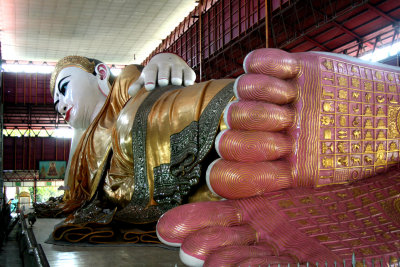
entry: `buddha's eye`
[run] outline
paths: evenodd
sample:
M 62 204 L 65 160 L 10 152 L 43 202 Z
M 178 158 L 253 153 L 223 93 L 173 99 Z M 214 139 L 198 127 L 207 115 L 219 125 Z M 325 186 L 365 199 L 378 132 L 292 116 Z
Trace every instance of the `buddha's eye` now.
M 67 82 L 62 83 L 60 87 L 59 86 L 59 91 L 62 95 L 66 96 L 65 95 L 67 88 L 67 87 L 69 83 L 69 81 L 65 81 Z
M 65 77 L 60 80 L 58 84 L 58 90 L 61 94 L 65 96 L 65 95 L 69 82 L 68 80 L 64 80 L 71 76 L 72 75 L 69 75 Z

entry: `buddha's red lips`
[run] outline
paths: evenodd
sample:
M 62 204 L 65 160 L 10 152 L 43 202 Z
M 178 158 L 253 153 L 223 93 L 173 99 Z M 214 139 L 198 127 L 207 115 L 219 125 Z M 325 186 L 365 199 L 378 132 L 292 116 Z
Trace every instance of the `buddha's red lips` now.
M 68 122 L 69 122 L 70 117 L 70 113 L 72 109 L 72 106 L 66 113 L 65 117 L 65 121 Z

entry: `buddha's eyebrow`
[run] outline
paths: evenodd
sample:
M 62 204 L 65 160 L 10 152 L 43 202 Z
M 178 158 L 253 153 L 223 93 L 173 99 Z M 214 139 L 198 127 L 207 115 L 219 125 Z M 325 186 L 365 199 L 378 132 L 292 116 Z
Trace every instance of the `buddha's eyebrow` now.
M 61 87 L 60 87 L 63 80 L 71 76 L 72 75 L 67 75 L 69 76 L 66 76 L 59 81 L 58 85 L 58 89 L 59 91 Z

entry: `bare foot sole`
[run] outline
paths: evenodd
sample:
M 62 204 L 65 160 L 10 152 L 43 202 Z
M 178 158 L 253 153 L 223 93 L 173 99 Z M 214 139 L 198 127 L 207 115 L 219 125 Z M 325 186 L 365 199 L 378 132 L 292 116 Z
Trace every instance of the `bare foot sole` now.
M 254 51 L 247 56 L 244 63 L 246 74 L 238 78 L 235 84 L 235 91 L 238 101 L 231 103 L 225 110 L 225 121 L 229 129 L 220 133 L 216 140 L 216 148 L 221 158 L 210 164 L 207 173 L 207 184 L 211 190 L 229 201 L 196 203 L 182 206 L 165 213 L 157 225 L 158 236 L 168 244 L 181 247 L 181 257 L 187 265 L 229 266 L 234 265 L 266 265 L 277 262 L 343 263 L 343 259 L 351 259 L 353 252 L 356 257 L 370 260 L 381 256 L 389 263 L 390 256 L 397 257 L 400 246 L 399 171 L 389 171 L 398 165 L 399 160 L 400 114 L 399 96 L 400 88 L 399 69 L 377 64 L 373 65 L 347 57 L 324 53 L 307 53 L 291 54 L 275 49 L 262 49 Z M 364 182 L 359 181 L 372 176 L 377 176 Z M 345 185 L 357 181 L 355 185 Z

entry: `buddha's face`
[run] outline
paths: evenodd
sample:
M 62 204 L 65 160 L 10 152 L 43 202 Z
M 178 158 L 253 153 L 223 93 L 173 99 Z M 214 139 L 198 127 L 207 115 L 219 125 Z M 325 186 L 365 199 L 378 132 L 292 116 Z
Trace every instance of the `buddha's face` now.
M 54 98 L 55 108 L 64 118 L 71 127 L 78 129 L 86 129 L 98 114 L 105 101 L 106 97 L 99 88 L 98 78 L 94 75 L 83 70 L 77 67 L 67 67 L 61 70 L 56 80 L 54 91 Z

